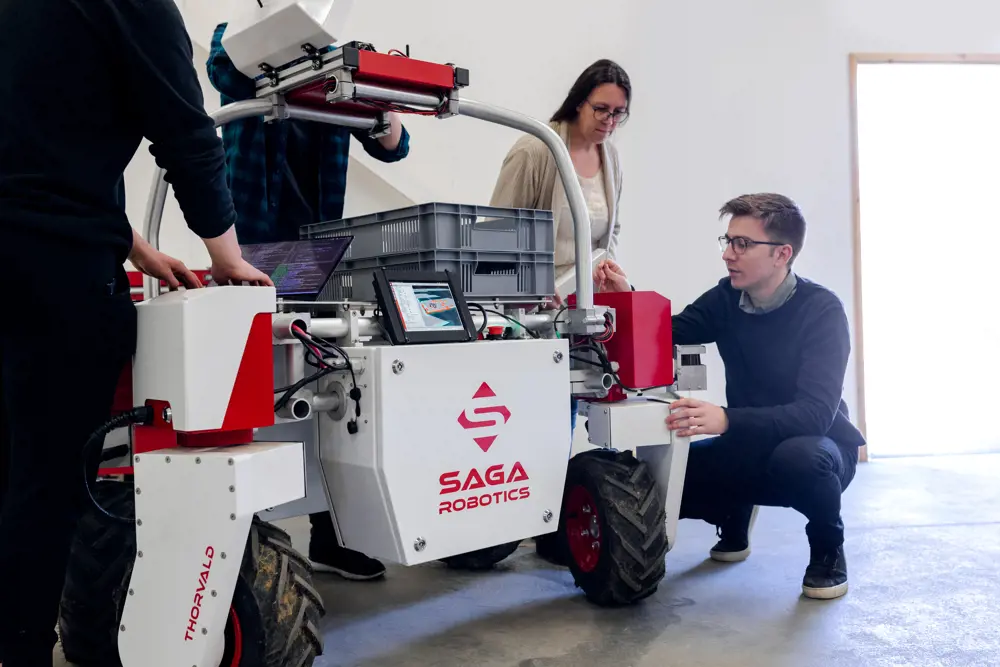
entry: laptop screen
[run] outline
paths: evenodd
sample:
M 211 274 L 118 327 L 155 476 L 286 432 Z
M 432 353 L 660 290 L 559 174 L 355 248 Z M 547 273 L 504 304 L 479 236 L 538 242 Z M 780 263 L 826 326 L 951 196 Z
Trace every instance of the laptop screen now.
M 246 245 L 241 246 L 244 259 L 253 266 L 268 275 L 274 283 L 277 296 L 284 299 L 313 300 L 317 299 L 353 240 L 352 236 L 331 238 Z

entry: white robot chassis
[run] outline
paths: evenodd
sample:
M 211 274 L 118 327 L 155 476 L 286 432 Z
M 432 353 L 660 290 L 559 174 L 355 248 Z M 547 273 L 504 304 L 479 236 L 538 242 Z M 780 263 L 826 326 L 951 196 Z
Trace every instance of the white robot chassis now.
M 60 629 L 67 658 L 82 665 L 122 664 L 128 667 L 308 667 L 324 650 L 318 626 L 324 603 L 312 587 L 310 565 L 270 521 L 330 510 L 341 543 L 371 556 L 407 566 L 442 560 L 453 567 L 488 568 L 505 558 L 525 539 L 552 535 L 578 586 L 598 605 L 630 604 L 654 593 L 664 574 L 664 555 L 674 544 L 689 442 L 665 430 L 668 401 L 677 391 L 706 388 L 700 348 L 671 350 L 671 382 L 645 395 L 616 387 L 619 361 L 578 345 L 615 330 L 615 309 L 594 303 L 589 215 L 567 149 L 549 126 L 519 114 L 458 97 L 468 74 L 451 66 L 452 90 L 432 93 L 370 83 L 340 49 L 324 55 L 307 47 L 308 61 L 286 69 L 266 68 L 257 99 L 228 105 L 213 115 L 218 125 L 249 117 L 304 119 L 381 132 L 386 115 L 349 113 L 294 104 L 291 94 L 320 80 L 327 102 L 387 102 L 497 123 L 538 136 L 552 150 L 573 214 L 577 253 L 576 271 L 556 281 L 562 295 L 575 290 L 575 307 L 560 312 L 509 308 L 505 314 L 475 313 L 477 325 L 505 326 L 511 316 L 533 334 L 510 340 L 395 346 L 387 343 L 371 303 L 294 304 L 278 301 L 273 288 L 217 287 L 160 294 L 160 285 L 147 279 L 139 312 L 139 342 L 131 374 L 131 449 L 121 467 L 107 471 L 93 489 L 101 510 L 84 517 L 76 540 L 62 606 Z M 581 399 L 594 449 L 571 457 L 570 397 Z M 154 184 L 143 235 L 156 247 L 167 187 L 162 171 Z M 310 347 L 332 352 L 326 374 L 312 382 L 305 366 Z M 275 414 L 275 386 L 295 389 Z

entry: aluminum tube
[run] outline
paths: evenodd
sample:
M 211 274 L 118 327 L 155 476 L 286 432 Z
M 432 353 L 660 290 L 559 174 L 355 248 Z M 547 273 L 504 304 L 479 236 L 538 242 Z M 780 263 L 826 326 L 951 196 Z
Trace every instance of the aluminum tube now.
M 355 93 L 355 98 L 381 101 L 402 104 L 417 105 L 434 109 L 440 107 L 443 103 L 442 97 L 436 95 L 398 90 L 370 84 L 356 83 L 354 87 Z
M 498 107 L 463 98 L 458 103 L 459 114 L 498 124 L 528 133 L 541 139 L 553 154 L 567 197 L 574 223 L 577 309 L 586 310 L 594 308 L 592 272 L 589 268 L 591 259 L 591 225 L 584 195 L 567 147 L 558 134 L 549 125 L 522 114 Z
M 349 331 L 348 322 L 343 318 L 313 318 L 309 326 L 309 332 L 322 338 L 338 339 L 348 335 Z M 359 335 L 367 337 L 381 337 L 381 331 L 377 323 L 370 318 L 364 317 L 358 319 L 359 329 Z
M 312 395 L 312 407 L 314 412 L 335 412 L 340 409 L 341 402 L 339 396 L 333 393 L 321 393 Z
M 159 167 L 155 173 L 143 228 L 143 237 L 154 249 L 159 249 L 160 232 L 164 208 L 169 187 L 165 179 L 166 171 Z M 222 107 L 211 115 L 217 127 L 238 119 L 270 114 L 274 104 L 269 100 L 260 100 L 256 99 L 238 102 Z M 159 295 L 160 286 L 158 281 L 146 276 L 144 280 L 144 295 L 147 300 Z
M 313 318 L 309 327 L 309 332 L 322 338 L 337 339 L 348 335 L 348 325 L 346 320 L 342 318 Z M 528 329 L 535 330 L 550 326 L 554 320 L 555 312 L 544 313 L 528 314 L 518 320 Z M 381 337 L 382 333 L 378 325 L 371 318 L 359 318 L 359 331 L 361 336 Z M 508 326 L 512 324 L 509 320 L 493 314 L 489 314 L 488 321 L 488 326 Z M 476 309 L 472 309 L 473 324 L 478 328 L 482 323 L 482 314 Z
M 293 119 L 310 121 L 366 130 L 371 130 L 375 128 L 377 121 L 373 118 L 368 118 L 333 112 L 324 111 L 303 107 L 299 107 L 288 105 L 286 109 L 289 118 Z

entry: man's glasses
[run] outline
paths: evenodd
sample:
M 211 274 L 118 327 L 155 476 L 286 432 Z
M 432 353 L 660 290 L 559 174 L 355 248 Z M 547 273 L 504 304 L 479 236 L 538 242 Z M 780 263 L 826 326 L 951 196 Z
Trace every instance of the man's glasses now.
M 629 111 L 626 109 L 612 109 L 604 105 L 593 105 L 588 99 L 587 103 L 593 110 L 595 118 L 600 122 L 607 122 L 610 118 L 616 125 L 621 126 L 625 124 L 629 116 Z
M 759 241 L 750 239 L 745 237 L 731 237 L 727 235 L 723 235 L 718 238 L 721 250 L 724 252 L 727 247 L 731 245 L 735 253 L 739 255 L 745 254 L 748 249 L 756 245 L 783 246 L 788 244 L 777 242 Z

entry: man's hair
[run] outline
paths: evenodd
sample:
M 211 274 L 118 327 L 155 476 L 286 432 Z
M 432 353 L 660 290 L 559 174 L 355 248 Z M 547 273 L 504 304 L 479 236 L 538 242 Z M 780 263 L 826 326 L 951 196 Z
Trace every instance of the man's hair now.
M 789 261 L 789 266 L 799 254 L 804 244 L 806 232 L 806 223 L 800 208 L 789 198 L 780 194 L 766 193 L 744 195 L 731 200 L 720 209 L 720 219 L 729 216 L 749 216 L 760 220 L 763 224 L 765 232 L 771 241 L 791 245 L 792 255 Z

